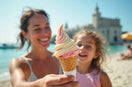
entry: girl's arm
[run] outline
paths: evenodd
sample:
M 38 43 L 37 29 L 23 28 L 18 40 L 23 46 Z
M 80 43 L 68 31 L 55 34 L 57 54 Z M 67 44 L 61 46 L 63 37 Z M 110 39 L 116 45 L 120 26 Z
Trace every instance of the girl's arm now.
M 105 72 L 101 72 L 101 76 L 100 79 L 101 83 L 101 87 L 112 87 L 111 81 L 110 80 L 108 76 Z
M 57 86 L 61 87 L 65 86 L 63 87 L 78 87 L 79 83 L 78 85 L 78 82 L 74 81 L 74 77 L 73 76 L 57 75 L 53 74 L 47 75 L 44 77 L 36 81 L 30 82 L 27 81 L 26 78 L 24 71 L 22 67 L 24 63 L 22 63 L 22 62 L 19 58 L 17 59 L 12 59 L 9 66 L 11 78 L 11 82 L 13 87 L 51 87 L 55 86 L 53 87 L 59 87 Z

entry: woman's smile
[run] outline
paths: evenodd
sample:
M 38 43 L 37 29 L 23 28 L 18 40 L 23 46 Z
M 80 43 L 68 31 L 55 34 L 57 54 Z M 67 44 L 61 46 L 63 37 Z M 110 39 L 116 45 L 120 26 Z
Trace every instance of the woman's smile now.
M 41 39 L 38 40 L 40 44 L 44 46 L 45 45 L 49 45 L 50 43 L 50 38 L 48 37 Z

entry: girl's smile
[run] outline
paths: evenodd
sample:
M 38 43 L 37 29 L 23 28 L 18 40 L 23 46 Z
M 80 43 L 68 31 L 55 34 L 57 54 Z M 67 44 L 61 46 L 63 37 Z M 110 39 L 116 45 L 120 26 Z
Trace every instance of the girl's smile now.
M 83 62 L 88 63 L 89 62 L 90 63 L 93 59 L 94 58 L 96 53 L 96 49 L 95 42 L 93 38 L 88 36 L 84 34 L 80 34 L 82 35 L 79 35 L 76 41 L 77 46 L 79 50 L 78 59 L 79 62 L 81 62 L 85 63 Z

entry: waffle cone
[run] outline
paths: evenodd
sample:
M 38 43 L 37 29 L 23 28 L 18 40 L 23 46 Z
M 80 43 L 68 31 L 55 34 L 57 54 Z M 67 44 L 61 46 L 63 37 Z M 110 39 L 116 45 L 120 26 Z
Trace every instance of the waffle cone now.
M 62 57 L 59 57 L 59 58 L 63 71 L 66 72 L 74 70 L 76 68 L 77 60 L 77 56 L 73 56 L 71 57 L 66 58 Z

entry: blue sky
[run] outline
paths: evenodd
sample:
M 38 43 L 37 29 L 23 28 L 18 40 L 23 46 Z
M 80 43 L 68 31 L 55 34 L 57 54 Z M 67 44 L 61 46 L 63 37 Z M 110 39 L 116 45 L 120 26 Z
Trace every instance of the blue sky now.
M 69 28 L 79 25 L 91 24 L 92 22 L 92 14 L 93 14 L 95 10 L 96 4 L 98 4 L 99 10 L 101 12 L 101 16 L 103 17 L 115 19 L 115 18 L 119 18 L 120 19 L 120 23 L 122 26 L 122 31 L 125 31 L 132 32 L 132 10 L 131 12 L 132 4 L 132 0 L 1 0 L 0 5 L 0 32 L 0 43 L 5 42 L 11 43 L 15 43 L 16 42 L 16 38 L 20 31 L 19 26 L 20 18 L 22 15 L 22 11 L 28 7 L 34 8 L 41 9 L 45 10 L 50 16 L 50 21 L 52 30 L 52 34 L 55 35 L 58 28 L 61 24 L 65 24 L 67 21 Z

